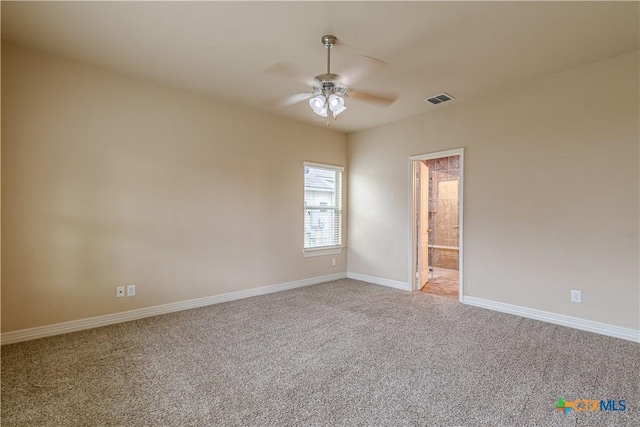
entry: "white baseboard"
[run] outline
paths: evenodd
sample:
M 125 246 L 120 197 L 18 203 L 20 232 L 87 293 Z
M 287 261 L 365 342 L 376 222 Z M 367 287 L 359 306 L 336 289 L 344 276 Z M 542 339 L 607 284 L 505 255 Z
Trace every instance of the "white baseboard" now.
M 196 308 L 256 296 L 322 283 L 347 277 L 346 271 L 328 275 L 320 276 L 273 285 L 189 300 L 138 309 L 117 313 L 70 321 L 56 324 L 2 333 L 0 340 L 2 345 L 14 343 L 104 326 L 179 311 Z
M 640 330 L 632 329 L 574 317 L 544 311 L 515 305 L 468 296 L 463 296 L 461 302 L 465 304 L 533 319 L 586 331 L 623 339 L 635 342 L 640 342 Z
M 347 278 L 363 281 L 380 285 L 408 291 L 410 290 L 410 285 L 406 282 L 402 282 L 389 279 L 381 278 L 357 273 L 347 272 Z
M 179 311 L 195 308 L 297 288 L 344 278 L 349 278 L 407 291 L 409 290 L 409 283 L 349 272 L 342 272 L 329 275 L 315 277 L 273 285 L 161 305 L 55 324 L 10 332 L 1 334 L 0 341 L 2 345 L 14 343 L 104 326 Z M 614 337 L 640 343 L 640 330 L 617 326 L 505 303 L 468 296 L 463 296 L 461 302 L 465 304 L 524 317 Z

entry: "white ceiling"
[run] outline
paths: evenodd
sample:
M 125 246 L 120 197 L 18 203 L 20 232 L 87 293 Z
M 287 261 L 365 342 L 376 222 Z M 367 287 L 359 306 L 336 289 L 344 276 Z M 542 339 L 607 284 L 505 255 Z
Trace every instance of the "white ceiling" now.
M 129 74 L 203 93 L 239 105 L 322 126 L 305 102 L 274 111 L 264 106 L 264 100 L 310 90 L 305 85 L 263 72 L 271 65 L 281 62 L 296 63 L 310 78 L 325 71 L 326 51 L 320 40 L 324 34 L 334 34 L 340 40 L 332 52 L 332 71 L 337 72 L 357 65 L 367 54 L 390 64 L 362 78 L 354 87 L 368 90 L 399 93 L 399 101 L 386 108 L 353 100 L 347 100 L 348 110 L 330 124 L 332 128 L 348 132 L 368 128 L 435 109 L 421 101 L 428 96 L 447 91 L 461 102 L 537 78 L 639 49 L 639 2 L 10 2 L 2 1 L 2 40 Z

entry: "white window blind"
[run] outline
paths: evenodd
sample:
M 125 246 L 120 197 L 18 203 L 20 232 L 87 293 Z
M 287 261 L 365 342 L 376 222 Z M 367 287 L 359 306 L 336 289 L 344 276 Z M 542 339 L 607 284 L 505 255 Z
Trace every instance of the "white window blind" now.
M 304 163 L 304 250 L 342 247 L 342 182 L 343 168 L 334 166 L 309 163 Z

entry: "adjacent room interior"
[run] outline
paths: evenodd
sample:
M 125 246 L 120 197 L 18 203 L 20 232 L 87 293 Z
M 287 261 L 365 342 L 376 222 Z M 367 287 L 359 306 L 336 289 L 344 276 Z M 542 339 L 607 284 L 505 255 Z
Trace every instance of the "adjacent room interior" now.
M 427 160 L 413 160 L 415 173 L 414 204 L 416 211 L 415 220 L 417 257 L 415 264 L 418 290 L 438 295 L 459 298 L 460 273 L 459 268 L 459 234 L 462 218 L 459 214 L 460 208 L 460 154 L 442 156 L 431 154 Z
M 640 94 L 640 2 L 20 2 L 2 1 L 1 174 L 1 416 L 3 425 L 458 425 L 640 425 Z

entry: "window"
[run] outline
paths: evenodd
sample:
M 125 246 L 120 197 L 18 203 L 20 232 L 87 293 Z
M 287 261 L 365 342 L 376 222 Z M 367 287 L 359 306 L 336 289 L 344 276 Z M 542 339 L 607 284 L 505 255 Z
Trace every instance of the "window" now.
M 317 254 L 339 253 L 342 248 L 342 183 L 343 167 L 317 164 L 304 162 L 304 251 L 336 250 L 319 252 Z

